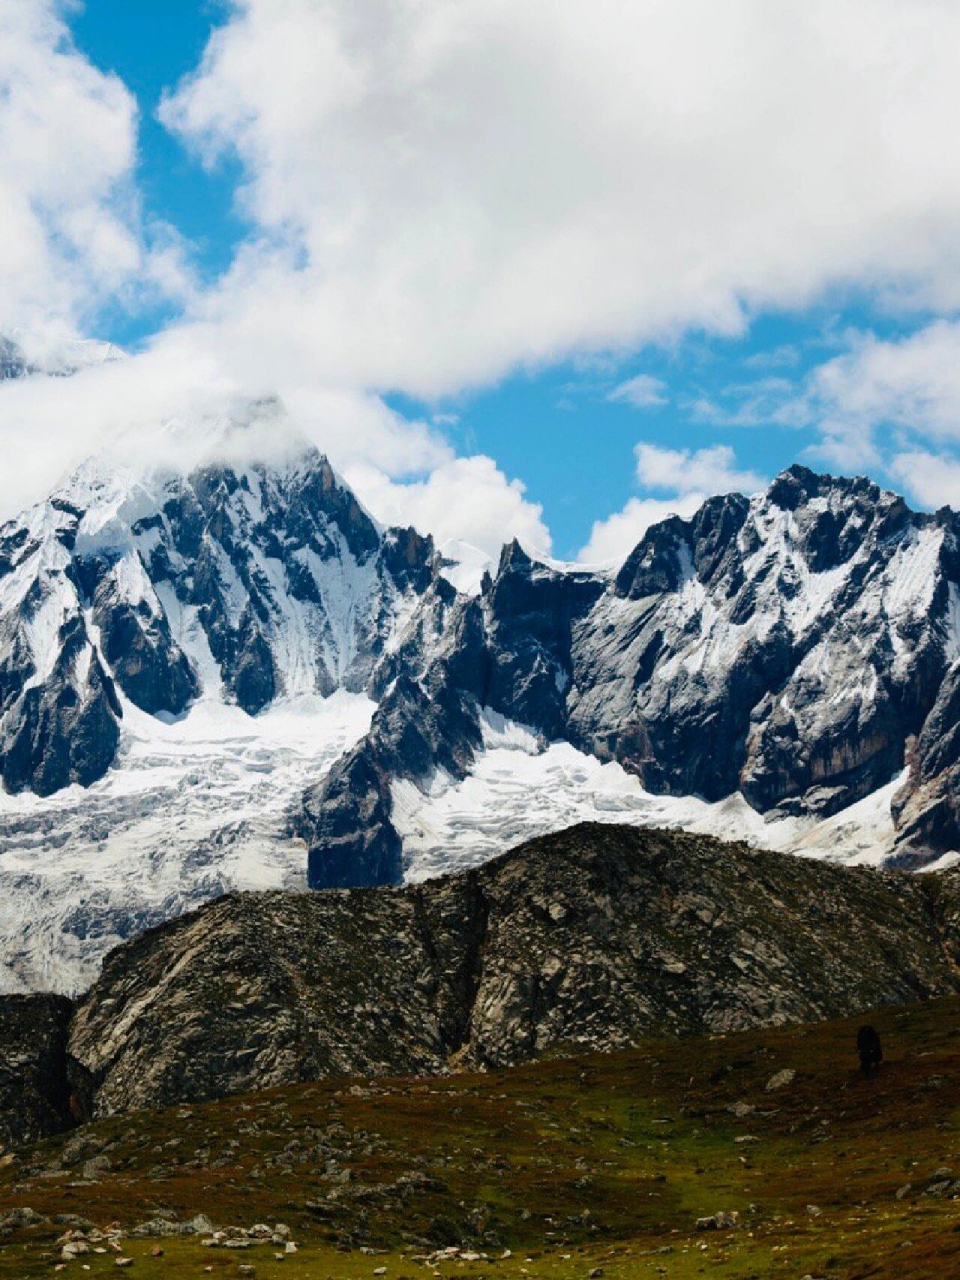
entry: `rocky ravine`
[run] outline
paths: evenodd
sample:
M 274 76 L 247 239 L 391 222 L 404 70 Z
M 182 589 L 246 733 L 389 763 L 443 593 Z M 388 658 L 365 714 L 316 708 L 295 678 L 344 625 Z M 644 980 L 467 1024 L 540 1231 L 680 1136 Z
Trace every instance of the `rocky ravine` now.
M 960 874 L 922 875 L 835 867 L 689 835 L 586 824 L 528 844 L 479 869 L 408 888 L 355 889 L 298 896 L 275 893 L 230 895 L 118 948 L 108 957 L 101 978 L 75 1008 L 68 1051 L 95 1082 L 95 1114 L 193 1100 L 334 1074 L 431 1073 L 459 1064 L 495 1067 L 527 1060 L 555 1046 L 611 1049 L 648 1035 L 714 1032 L 830 1017 L 960 991 Z M 2 1054 L 23 1053 L 15 1031 L 7 1033 Z

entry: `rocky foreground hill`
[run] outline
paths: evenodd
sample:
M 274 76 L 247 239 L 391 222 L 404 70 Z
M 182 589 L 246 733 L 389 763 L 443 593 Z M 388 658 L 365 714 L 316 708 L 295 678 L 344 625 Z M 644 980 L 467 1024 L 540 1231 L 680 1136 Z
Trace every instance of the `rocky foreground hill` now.
M 637 1280 L 644 1277 L 796 1278 L 928 1280 L 958 1275 L 960 1180 L 955 1115 L 960 1076 L 960 998 L 949 997 L 870 1013 L 887 1053 L 881 1070 L 862 1078 L 853 1045 L 861 1018 L 642 1043 L 614 1054 L 578 1054 L 487 1074 L 299 1084 L 207 1103 L 105 1118 L 0 1160 L 0 1275 L 5 1280 L 41 1280 L 56 1269 L 101 1280 L 128 1264 L 134 1277 L 254 1276 L 258 1280 L 396 1280 L 454 1275 L 462 1280 Z
M 55 1129 L 70 1115 L 102 1115 L 337 1075 L 377 1076 L 444 1072 L 452 1065 L 494 1068 L 525 1061 L 553 1050 L 618 1049 L 644 1036 L 718 1032 L 821 1019 L 960 991 L 960 873 L 922 875 L 838 867 L 678 833 L 586 824 L 527 844 L 481 868 L 417 886 L 330 891 L 307 895 L 252 893 L 226 896 L 177 921 L 156 928 L 111 953 L 98 982 L 74 1007 L 65 1051 L 49 1051 L 63 1034 L 64 1016 L 50 1018 L 49 1030 L 22 1014 L 42 997 L 0 1001 L 0 1076 L 7 1113 L 2 1138 L 15 1141 L 27 1123 L 18 1109 L 34 1109 L 28 1132 Z M 22 1077 L 33 1082 L 17 1102 L 10 1083 Z

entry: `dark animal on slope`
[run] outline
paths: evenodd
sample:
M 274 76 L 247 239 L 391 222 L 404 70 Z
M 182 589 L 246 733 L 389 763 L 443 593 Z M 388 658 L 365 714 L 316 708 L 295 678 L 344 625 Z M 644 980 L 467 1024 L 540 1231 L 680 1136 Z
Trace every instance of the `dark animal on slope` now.
M 866 1025 L 858 1029 L 857 1036 L 857 1050 L 860 1058 L 861 1070 L 864 1075 L 869 1074 L 871 1069 L 880 1065 L 883 1059 L 883 1054 L 879 1035 L 872 1026 Z

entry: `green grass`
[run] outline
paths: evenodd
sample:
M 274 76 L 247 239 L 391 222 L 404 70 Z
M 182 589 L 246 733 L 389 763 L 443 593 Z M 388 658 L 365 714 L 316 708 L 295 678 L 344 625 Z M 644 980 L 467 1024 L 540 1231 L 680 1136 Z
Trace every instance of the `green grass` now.
M 852 1045 L 858 1020 L 717 1037 L 648 1042 L 627 1053 L 556 1058 L 514 1070 L 433 1080 L 322 1083 L 279 1089 L 205 1105 L 114 1118 L 81 1131 L 111 1164 L 85 1186 L 81 1160 L 56 1176 L 61 1153 L 77 1143 L 76 1132 L 43 1144 L 0 1170 L 0 1210 L 27 1205 L 46 1217 L 67 1214 L 128 1229 L 163 1212 L 182 1220 L 204 1212 L 219 1227 L 285 1222 L 300 1252 L 276 1262 L 276 1246 L 257 1244 L 244 1252 L 205 1247 L 197 1237 L 123 1241 L 134 1266 L 121 1274 L 112 1255 L 85 1255 L 60 1274 L 239 1277 L 241 1265 L 254 1267 L 257 1278 L 367 1278 L 382 1266 L 391 1280 L 425 1275 L 583 1277 L 601 1267 L 605 1276 L 842 1277 L 896 1276 L 901 1280 L 960 1274 L 960 1200 L 924 1194 L 937 1167 L 952 1166 L 960 1182 L 960 1000 L 950 999 L 875 1013 L 888 1060 L 875 1078 L 861 1079 Z M 64 1226 L 41 1225 L 0 1236 L 0 1278 L 48 1275 L 60 1258 L 54 1242 Z M 419 1257 L 443 1245 L 469 1245 L 489 1258 L 425 1268 Z M 722 1210 L 740 1213 L 735 1231 L 696 1232 L 696 1218 Z M 769 1093 L 765 1084 L 783 1067 L 797 1072 L 790 1085 Z M 731 1108 L 738 1103 L 757 1109 L 739 1118 Z

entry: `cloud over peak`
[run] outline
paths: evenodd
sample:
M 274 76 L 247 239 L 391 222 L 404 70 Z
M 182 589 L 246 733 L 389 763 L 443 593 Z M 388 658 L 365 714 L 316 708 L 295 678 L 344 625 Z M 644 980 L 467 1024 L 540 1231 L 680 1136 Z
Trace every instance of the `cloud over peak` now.
M 667 498 L 651 496 L 630 498 L 622 510 L 594 523 L 589 541 L 578 556 L 583 563 L 601 563 L 621 560 L 630 552 L 650 526 L 672 515 L 690 517 L 709 496 L 737 491 L 751 493 L 763 487 L 766 479 L 757 473 L 737 467 L 734 450 L 725 444 L 695 450 L 667 448 L 641 441 L 635 448 L 637 481 L 649 494 L 669 493 Z

